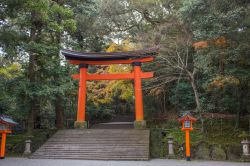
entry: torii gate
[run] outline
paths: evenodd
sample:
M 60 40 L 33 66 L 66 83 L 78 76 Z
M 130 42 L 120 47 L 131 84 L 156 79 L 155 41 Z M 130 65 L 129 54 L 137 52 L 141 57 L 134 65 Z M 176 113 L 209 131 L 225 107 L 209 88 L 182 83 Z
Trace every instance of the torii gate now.
M 158 55 L 158 48 L 151 48 L 151 49 L 135 51 L 123 52 L 111 52 L 95 53 L 79 52 L 65 49 L 61 50 L 61 54 L 65 56 L 69 63 L 75 65 L 79 65 L 79 69 L 80 73 L 72 75 L 73 79 L 80 79 L 79 81 L 78 102 L 77 119 L 75 123 L 75 128 L 87 128 L 87 122 L 85 121 L 86 103 L 86 82 L 94 80 L 116 80 L 133 79 L 134 81 L 135 108 L 135 116 L 136 118 L 134 124 L 134 128 L 142 128 L 146 127 L 146 123 L 144 119 L 143 107 L 142 90 L 141 80 L 147 78 L 153 77 L 153 72 L 141 72 L 141 63 L 154 61 L 154 56 Z M 133 72 L 129 73 L 117 74 L 88 74 L 87 71 L 89 65 L 110 65 L 112 64 L 131 64 L 133 67 Z

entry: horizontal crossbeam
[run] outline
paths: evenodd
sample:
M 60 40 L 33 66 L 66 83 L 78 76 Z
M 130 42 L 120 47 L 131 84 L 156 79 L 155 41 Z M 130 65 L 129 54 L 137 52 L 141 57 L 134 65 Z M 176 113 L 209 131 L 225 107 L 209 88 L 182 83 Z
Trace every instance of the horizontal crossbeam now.
M 11 133 L 11 131 L 9 130 L 0 130 L 0 133 Z
M 134 79 L 134 73 L 132 72 L 133 73 L 119 74 L 87 74 L 87 76 L 86 80 L 90 81 L 93 80 L 123 80 Z M 142 79 L 148 78 L 152 78 L 153 76 L 153 72 L 141 72 L 140 74 L 140 78 L 144 78 Z M 78 74 L 74 74 L 70 76 L 74 79 L 79 79 L 80 77 L 80 75 Z
M 154 58 L 152 57 L 148 57 L 139 59 L 121 60 L 117 60 L 101 61 L 89 61 L 73 60 L 69 60 L 70 64 L 78 65 L 81 64 L 98 65 L 103 65 L 118 64 L 132 64 L 134 62 L 150 62 L 154 60 Z

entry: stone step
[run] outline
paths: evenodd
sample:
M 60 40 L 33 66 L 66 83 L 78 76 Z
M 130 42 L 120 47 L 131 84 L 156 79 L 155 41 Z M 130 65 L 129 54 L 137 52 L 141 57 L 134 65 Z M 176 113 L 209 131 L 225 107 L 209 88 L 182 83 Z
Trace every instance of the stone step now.
M 134 155 L 127 156 L 121 155 L 122 156 L 116 155 L 100 156 L 99 154 L 97 155 L 72 155 L 74 156 L 66 155 L 46 155 L 42 154 L 44 155 L 34 155 L 29 158 L 36 159 L 74 159 L 91 160 L 148 160 L 148 157 L 144 157 L 147 155 L 140 156 L 136 155 Z
M 103 138 L 119 138 L 125 136 L 128 138 L 136 138 L 140 137 L 144 138 L 142 137 L 149 134 L 147 134 L 141 133 L 139 136 L 135 134 L 125 133 L 112 133 L 112 135 L 106 135 L 99 133 L 101 134 L 94 134 L 96 135 L 92 134 L 86 133 L 85 134 L 81 134 L 75 135 L 77 134 L 68 135 L 62 134 L 53 136 L 52 138 L 61 138 L 61 136 L 64 136 L 64 138 L 79 138 L 77 137 L 84 138 L 96 138 L 96 136 L 98 136 L 102 135 Z
M 50 158 L 59 159 L 59 158 L 64 159 L 76 159 L 93 160 L 91 159 L 95 160 L 108 159 L 106 160 L 121 159 L 125 160 L 131 158 L 129 159 L 138 160 L 148 160 L 148 157 L 142 156 L 136 156 L 130 155 L 132 156 L 128 156 L 120 155 L 122 156 L 115 155 L 109 156 L 105 156 L 95 155 L 97 156 L 91 155 L 92 156 L 88 155 L 75 155 L 71 156 L 67 155 L 59 155 L 61 156 L 55 155 L 44 155 L 40 156 L 33 156 L 29 158 L 36 159 L 46 159 Z
M 62 153 L 58 154 L 54 153 L 49 153 L 45 154 L 37 153 L 38 154 L 34 154 L 33 157 L 40 156 L 93 156 L 91 157 L 97 156 L 98 158 L 98 156 L 102 157 L 100 156 L 104 157 L 111 156 L 109 157 L 118 156 L 122 156 L 124 157 L 129 156 L 140 157 L 144 157 L 148 155 L 147 153 L 139 153 L 141 154 L 137 153 L 139 154 L 130 153 L 126 154 L 122 153 L 107 153 L 103 154 L 99 153 L 88 153 L 90 154 L 86 153 Z
M 125 147 L 109 148 L 102 148 L 96 147 L 80 148 L 62 148 L 64 147 L 58 148 L 46 148 L 42 147 L 38 150 L 41 151 L 45 151 L 56 150 L 60 151 L 60 150 L 77 151 L 79 150 L 86 151 L 94 150 L 99 151 L 103 151 L 107 150 L 108 152 L 108 150 L 115 151 L 121 149 L 133 150 L 137 150 L 141 149 L 143 150 L 146 148 L 142 147 L 131 147 L 127 148 Z
M 135 131 L 134 129 L 128 129 L 124 130 L 114 129 L 110 130 L 102 129 L 95 129 L 95 131 L 92 129 L 76 130 L 78 129 L 68 129 L 68 131 L 62 131 L 62 130 L 57 132 L 55 135 L 66 134 L 71 134 L 69 135 L 75 134 L 79 135 L 84 134 L 99 134 L 101 133 L 105 135 L 109 135 L 111 133 L 132 134 L 133 134 L 137 135 L 138 133 L 137 131 L 139 131 L 140 134 L 146 134 L 150 131 L 146 130 L 137 130 Z
M 110 133 L 113 135 L 108 135 L 100 133 L 96 134 L 92 134 L 86 133 L 83 134 L 75 134 L 67 135 L 65 134 L 55 135 L 51 138 L 61 138 L 61 136 L 65 136 L 63 137 L 68 138 L 80 137 L 87 138 L 96 138 L 96 136 L 100 136 L 100 135 L 105 138 L 111 138 L 116 137 L 114 138 L 119 138 L 123 136 L 129 137 L 128 136 L 133 138 L 142 137 L 149 134 L 145 133 L 141 133 L 138 137 L 138 135 L 133 133 L 134 134 L 130 133 Z
M 51 151 L 50 153 L 48 152 L 45 154 L 41 152 L 40 153 L 36 153 L 33 155 L 56 155 L 60 156 L 65 155 L 86 155 L 91 156 L 96 155 L 101 156 L 105 155 L 104 156 L 108 155 L 107 156 L 113 155 L 118 156 L 116 155 L 125 156 L 130 156 L 130 155 L 134 156 L 136 153 L 136 156 L 144 156 L 148 154 L 147 152 L 135 153 L 131 151 L 129 152 L 125 152 L 127 153 L 123 152 L 123 153 L 119 152 L 113 153 L 115 152 L 105 152 L 105 154 L 98 152 L 90 152 L 84 151 L 86 152 L 81 151 L 79 152 L 72 152 L 68 153 L 64 152 L 60 152 L 60 154 L 59 154 L 55 152 L 52 153 Z
M 32 156 L 34 157 L 35 156 L 125 156 L 123 157 L 129 156 L 140 157 L 144 157 L 149 154 L 145 152 L 139 153 L 126 153 L 128 154 L 124 153 L 113 153 L 109 152 L 105 153 L 97 153 L 91 152 L 87 153 L 87 152 L 85 153 L 82 152 L 78 153 L 59 153 L 61 154 L 57 153 L 45 153 L 47 154 L 40 153 L 36 153 Z
M 97 138 L 99 139 L 95 138 L 84 138 L 80 137 L 78 138 L 72 137 L 74 138 L 52 138 L 49 140 L 50 142 L 63 141 L 65 142 L 73 140 L 74 141 L 79 141 L 77 140 L 82 141 L 84 140 L 89 141 L 124 141 L 122 142 L 129 141 L 127 142 L 132 141 L 138 141 L 142 140 L 143 141 L 147 141 L 147 139 L 143 137 L 142 139 L 142 137 L 134 138 L 121 137 L 117 138 L 119 137 L 115 138 Z
M 37 151 L 34 153 L 52 153 L 59 154 L 56 152 L 69 153 L 86 153 L 86 154 L 94 152 L 92 153 L 104 153 L 102 152 L 109 153 L 122 153 L 126 152 L 124 153 L 132 152 L 137 154 L 146 152 L 148 151 L 144 149 L 140 149 L 140 152 L 136 151 L 134 150 L 136 149 L 130 150 L 132 149 L 114 150 L 111 149 L 107 150 L 103 150 L 93 149 L 91 150 L 85 149 L 81 150 L 58 150 L 54 151 L 50 150 L 43 150 Z
M 93 149 L 91 150 L 86 149 L 82 150 L 54 150 L 56 151 L 50 150 L 41 150 L 34 153 L 51 153 L 49 152 L 54 153 L 54 151 L 57 155 L 57 152 L 73 153 L 75 152 L 77 153 L 79 152 L 88 153 L 92 152 L 97 153 L 102 153 L 104 152 L 107 153 L 105 152 L 110 153 L 122 153 L 127 152 L 125 153 L 129 152 L 137 153 L 137 151 L 135 152 L 135 149 L 131 150 L 113 150 L 113 152 L 110 148 L 110 150 L 101 150 Z M 146 152 L 148 151 L 144 149 L 140 149 L 140 152 Z M 66 151 L 68 152 L 65 152 Z
M 112 144 L 110 145 L 114 144 L 115 141 L 115 144 L 133 144 L 134 140 L 133 142 L 131 141 L 129 142 L 125 140 L 113 141 L 112 140 L 108 141 L 102 140 L 98 141 L 94 141 L 82 140 L 84 141 L 76 140 L 78 141 L 71 140 L 75 142 L 61 141 L 53 141 L 55 142 L 51 141 L 47 143 L 50 144 L 55 144 L 53 145 L 65 143 L 66 144 Z M 149 141 L 139 140 L 135 143 L 138 144 L 147 144 L 148 142 Z
M 99 143 L 95 144 L 89 144 L 81 143 L 75 144 L 77 143 L 65 144 L 49 144 L 47 143 L 42 146 L 43 147 L 47 148 L 51 147 L 53 148 L 60 147 L 68 147 L 75 148 L 79 147 L 83 148 L 94 147 L 105 147 L 103 148 L 108 147 L 108 148 L 121 147 L 144 147 L 144 146 L 149 144 L 146 143 L 141 144 L 137 143 L 123 144 L 116 144 L 118 143 L 114 144 L 115 143 L 107 144 L 108 143 L 102 144 Z
M 122 155 L 103 155 L 103 156 L 98 154 L 96 155 L 68 155 L 69 154 L 63 155 L 53 155 L 49 154 L 47 155 L 35 156 L 35 155 L 29 158 L 37 159 L 38 158 L 57 158 L 68 159 L 72 158 L 85 159 L 92 159 L 96 160 L 104 158 L 109 159 L 118 158 L 116 159 L 121 159 L 132 158 L 141 160 L 142 158 L 144 159 L 149 158 L 144 156 L 146 155 L 140 155 L 142 156 L 136 155 L 137 156 L 131 155 L 126 156 Z
M 115 145 L 117 146 L 121 145 L 128 146 L 135 146 L 139 145 L 141 146 L 145 145 L 144 146 L 148 144 L 148 142 L 139 142 L 141 143 L 137 142 L 138 143 L 131 142 L 133 143 L 129 142 L 120 142 L 122 141 L 118 142 L 118 141 L 115 143 L 111 141 L 112 142 L 107 142 L 103 141 L 98 142 L 92 141 L 94 142 L 76 142 L 72 143 L 64 142 L 58 142 L 50 143 L 52 142 L 45 144 L 47 145 L 43 145 L 46 147 L 51 146 L 57 147 L 62 146 L 68 146 L 73 145 L 71 146 L 75 146 L 79 145 L 77 146 L 85 147 L 85 145 L 100 146 L 104 145 L 109 146 Z
M 111 150 L 114 149 L 112 150 L 119 149 L 144 149 L 145 146 L 134 146 L 128 147 L 122 146 L 110 147 L 112 148 L 108 147 L 95 146 L 91 147 L 78 147 L 76 148 L 72 147 L 74 148 L 70 147 L 41 147 L 40 150 L 52 150 L 54 149 L 59 150 L 61 149 L 66 150 L 64 149 L 69 150 L 76 150 L 80 149 L 78 150 L 85 149 L 83 150 L 99 149 L 104 149 L 104 150 L 108 149 L 106 150 L 111 149 Z
M 54 151 L 50 150 L 41 150 L 34 153 L 36 154 L 40 154 L 45 153 L 58 154 L 60 151 L 60 154 L 65 153 L 65 154 L 72 153 L 81 153 L 85 154 L 86 152 L 86 154 L 97 153 L 124 153 L 122 154 L 131 153 L 129 152 L 138 154 L 143 153 L 147 153 L 147 150 L 141 149 L 140 149 L 140 152 L 138 152 L 139 150 L 138 148 L 137 151 L 135 152 L 136 149 L 130 150 L 113 150 L 113 152 L 110 148 L 110 150 L 99 150 L 95 149 L 94 151 L 94 149 L 90 150 L 85 149 L 83 150 L 58 150 Z
M 139 161 L 144 160 L 148 160 L 148 157 L 144 157 L 130 156 L 120 156 L 122 157 L 116 156 L 111 156 L 105 157 L 97 156 L 99 157 L 89 156 L 38 156 L 34 157 L 29 157 L 32 159 L 70 159 L 75 160 L 73 159 L 78 160 L 130 160 L 134 161 L 135 160 Z
M 107 148 L 103 147 L 105 148 L 101 147 L 85 147 L 87 148 L 83 147 L 76 148 L 60 147 L 50 147 L 52 148 L 46 147 L 42 147 L 38 150 L 83 150 L 81 149 L 87 150 L 98 149 L 102 150 L 106 150 L 111 149 L 111 150 L 122 149 L 145 149 L 145 145 L 143 148 L 143 146 L 139 147 L 138 146 L 132 147 L 125 147 L 121 146 L 119 147 Z

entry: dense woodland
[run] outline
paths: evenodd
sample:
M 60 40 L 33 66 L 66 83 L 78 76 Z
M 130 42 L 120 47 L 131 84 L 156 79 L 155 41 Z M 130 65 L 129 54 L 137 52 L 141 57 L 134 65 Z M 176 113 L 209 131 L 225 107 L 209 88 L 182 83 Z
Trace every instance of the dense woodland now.
M 128 51 L 156 47 L 160 47 L 160 53 L 154 62 L 143 65 L 143 71 L 155 71 L 154 78 L 143 81 L 144 103 L 144 108 L 147 120 L 160 119 L 171 113 L 178 115 L 185 111 L 192 111 L 201 123 L 201 130 L 203 130 L 204 117 L 210 113 L 219 113 L 225 116 L 234 115 L 234 129 L 242 128 L 250 132 L 250 1 L 244 0 L 108 0 L 1 0 L 0 5 L 0 113 L 12 116 L 30 134 L 36 129 L 62 128 L 71 127 L 76 117 L 78 82 L 71 79 L 70 75 L 78 72 L 77 66 L 69 65 L 60 53 L 61 48 L 83 51 L 98 52 Z M 108 81 L 88 82 L 87 109 L 89 119 L 104 119 L 116 113 L 133 112 L 134 97 L 133 81 Z M 89 66 L 89 73 L 106 73 L 127 72 L 133 69 L 128 65 L 112 65 L 108 66 Z M 241 124 L 245 118 L 247 123 Z

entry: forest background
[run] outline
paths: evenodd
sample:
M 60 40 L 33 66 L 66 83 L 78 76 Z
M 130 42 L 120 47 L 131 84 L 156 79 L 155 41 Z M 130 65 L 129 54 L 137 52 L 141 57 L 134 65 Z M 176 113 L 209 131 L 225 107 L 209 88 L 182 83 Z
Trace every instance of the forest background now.
M 164 126 L 164 123 L 174 121 L 182 112 L 191 111 L 199 120 L 198 130 L 205 134 L 209 128 L 206 124 L 213 124 L 221 128 L 226 125 L 221 121 L 229 120 L 230 127 L 226 130 L 232 130 L 239 135 L 243 132 L 250 133 L 250 19 L 250 2 L 246 0 L 121 0 L 14 0 L 1 0 L 0 6 L 0 113 L 12 116 L 29 134 L 33 134 L 34 129 L 71 128 L 76 117 L 78 82 L 71 79 L 70 75 L 78 72 L 77 66 L 69 65 L 60 54 L 60 49 L 64 48 L 82 51 L 99 52 L 128 51 L 156 47 L 160 47 L 160 53 L 153 63 L 143 64 L 143 70 L 156 72 L 154 78 L 143 81 L 144 107 L 146 118 L 151 126 L 167 128 L 174 126 L 178 127 L 178 124 Z M 111 118 L 117 112 L 121 114 L 134 111 L 133 81 L 110 81 L 88 82 L 87 109 L 89 120 L 103 120 Z M 108 66 L 90 66 L 89 73 L 111 73 L 132 71 L 130 65 L 112 65 Z

